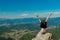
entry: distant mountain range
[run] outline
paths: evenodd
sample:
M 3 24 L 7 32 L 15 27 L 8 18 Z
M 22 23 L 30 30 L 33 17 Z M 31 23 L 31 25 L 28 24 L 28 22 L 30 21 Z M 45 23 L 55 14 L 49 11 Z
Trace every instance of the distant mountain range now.
M 0 18 L 0 24 L 13 24 L 24 23 L 39 23 L 39 20 L 36 18 L 25 18 L 13 19 L 6 19 Z M 56 17 L 58 18 L 49 18 L 48 22 L 51 23 L 60 22 L 60 17 Z M 44 19 L 45 19 L 45 18 L 44 17 Z
M 40 27 L 40 23 L 38 19 L 36 18 L 20 18 L 18 19 L 0 19 L 0 30 L 5 30 L 18 29 L 25 29 L 34 30 L 38 29 L 39 31 Z M 52 28 L 60 27 L 60 17 L 56 18 L 49 18 L 47 25 L 47 27 Z M 45 18 L 44 17 L 44 19 L 45 19 Z

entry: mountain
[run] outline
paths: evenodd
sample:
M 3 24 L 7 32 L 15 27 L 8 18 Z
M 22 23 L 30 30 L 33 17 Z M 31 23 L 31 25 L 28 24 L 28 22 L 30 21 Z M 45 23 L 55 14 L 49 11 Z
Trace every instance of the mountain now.
M 38 19 L 36 18 L 20 18 L 18 19 L 0 19 L 0 24 L 6 24 L 4 23 L 9 24 L 21 23 L 39 23 Z M 49 18 L 48 22 L 50 23 L 54 22 L 52 23 L 59 22 L 60 21 L 60 17 L 56 18 Z M 45 19 L 45 18 L 44 17 L 44 19 Z
M 21 18 L 19 19 L 8 19 L 0 20 L 0 24 L 4 24 L 5 23 L 9 24 L 20 23 L 29 23 L 39 21 L 35 18 Z
M 35 30 L 35 29 L 40 30 L 40 23 L 37 18 L 21 18 L 19 19 L 0 19 L 0 30 L 5 30 L 18 29 L 24 29 Z M 56 18 L 50 18 L 48 21 L 47 27 L 52 28 L 60 27 L 60 17 Z

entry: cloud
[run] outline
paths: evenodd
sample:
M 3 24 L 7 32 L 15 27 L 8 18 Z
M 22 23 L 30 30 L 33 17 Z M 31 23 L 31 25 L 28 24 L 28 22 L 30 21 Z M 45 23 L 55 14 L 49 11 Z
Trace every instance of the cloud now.
M 54 12 L 0 12 L 1 14 L 0 13 L 0 18 L 6 18 L 10 19 L 19 18 L 35 18 L 36 13 L 37 14 L 42 18 L 42 17 L 46 17 L 50 14 L 48 13 L 52 13 L 52 14 L 51 18 L 60 17 L 60 12 L 56 11 Z
M 20 16 L 20 18 L 34 18 L 34 16 L 35 18 L 34 13 L 29 14 L 31 13 L 21 13 Z
M 29 16 L 29 14 L 25 13 L 24 13 L 20 14 L 20 16 L 21 18 L 25 18 Z
M 52 13 L 52 16 L 50 18 L 60 17 L 60 12 L 56 11 L 54 12 L 36 12 L 33 14 L 37 14 L 41 17 L 46 17 L 50 14 L 48 13 Z
M 60 12 L 52 12 L 52 18 L 56 17 L 60 17 Z
M 57 15 L 60 14 L 60 12 L 52 12 Z

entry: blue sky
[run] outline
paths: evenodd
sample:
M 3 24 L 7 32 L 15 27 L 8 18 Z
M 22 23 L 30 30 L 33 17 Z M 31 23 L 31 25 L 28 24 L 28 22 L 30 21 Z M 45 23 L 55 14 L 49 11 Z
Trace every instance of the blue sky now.
M 60 17 L 60 0 L 0 0 L 0 18 L 22 18 L 35 17 L 34 14 L 36 13 L 40 15 L 41 17 L 45 17 L 49 14 L 48 13 L 52 12 L 53 14 L 52 18 L 53 17 Z

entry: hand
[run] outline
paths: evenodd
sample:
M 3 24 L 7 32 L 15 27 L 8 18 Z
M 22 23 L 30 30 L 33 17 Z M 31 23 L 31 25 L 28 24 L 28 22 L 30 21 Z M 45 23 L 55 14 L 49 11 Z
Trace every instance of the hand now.
M 39 15 L 37 14 L 34 15 L 37 17 L 39 17 Z
M 52 14 L 53 13 L 48 14 L 51 16 Z
M 36 17 L 39 17 L 37 14 Z

